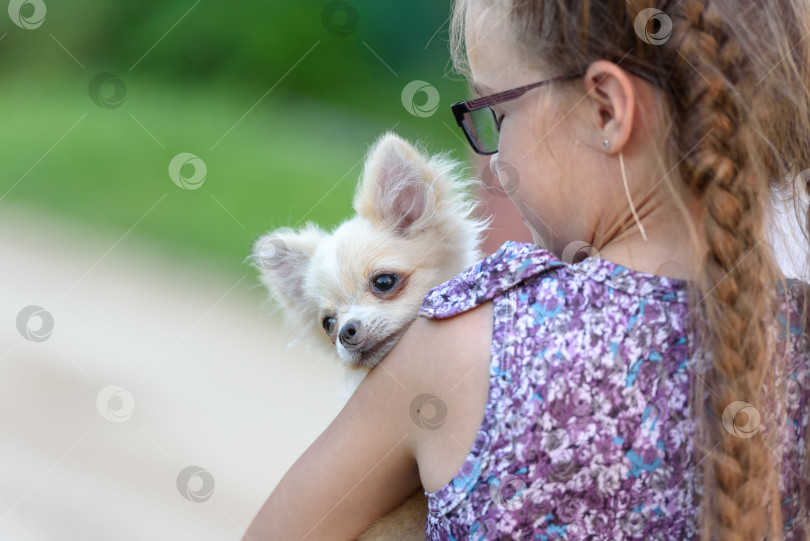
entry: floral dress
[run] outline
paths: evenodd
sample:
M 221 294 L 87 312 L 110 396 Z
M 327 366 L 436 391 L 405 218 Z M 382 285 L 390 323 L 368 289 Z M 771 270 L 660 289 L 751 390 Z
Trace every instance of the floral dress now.
M 545 540 L 558 539 L 692 539 L 697 537 L 697 511 L 702 489 L 693 454 L 694 422 L 687 416 L 689 375 L 700 355 L 694 353 L 697 336 L 688 307 L 687 281 L 639 272 L 594 256 L 571 265 L 533 244 L 507 242 L 494 254 L 428 293 L 419 312 L 422 317 L 448 318 L 491 300 L 494 313 L 488 403 L 471 452 L 451 482 L 427 496 L 429 511 L 425 534 L 430 540 L 505 539 Z M 801 319 L 803 281 L 790 279 L 781 311 L 779 336 L 786 345 L 782 373 L 788 406 L 784 425 L 780 486 L 785 539 L 803 539 L 808 517 L 800 513 L 801 470 L 804 455 L 810 383 L 807 337 Z

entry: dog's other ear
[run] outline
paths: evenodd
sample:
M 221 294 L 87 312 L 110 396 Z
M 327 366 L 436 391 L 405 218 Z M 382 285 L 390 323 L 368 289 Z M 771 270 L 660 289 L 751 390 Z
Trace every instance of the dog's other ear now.
M 428 182 L 430 178 L 427 162 L 414 147 L 393 133 L 387 133 L 381 136 L 369 152 L 365 163 L 361 182 L 355 194 L 354 207 L 357 213 L 364 217 L 390 226 L 400 233 L 406 233 L 409 228 L 422 217 L 429 213 L 433 205 L 432 188 Z
M 306 310 L 305 299 L 304 281 L 311 257 L 326 234 L 316 226 L 308 224 L 298 233 L 289 228 L 284 228 L 262 235 L 253 242 L 251 249 L 251 257 L 255 266 L 259 269 L 262 279 L 285 310 L 301 313 Z

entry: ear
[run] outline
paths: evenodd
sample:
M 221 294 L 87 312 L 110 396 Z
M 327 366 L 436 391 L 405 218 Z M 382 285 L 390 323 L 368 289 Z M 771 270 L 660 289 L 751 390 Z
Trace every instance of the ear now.
M 413 224 L 430 213 L 434 205 L 427 161 L 414 147 L 393 133 L 385 133 L 375 144 L 368 153 L 361 182 L 356 191 L 354 201 L 354 208 L 359 215 L 387 226 L 402 234 L 406 234 Z
M 619 152 L 624 148 L 630 138 L 632 131 L 636 101 L 636 93 L 631 80 L 627 73 L 615 64 L 605 60 L 598 60 L 589 66 L 584 77 L 585 90 L 592 107 L 593 119 L 595 127 L 593 131 L 593 143 L 595 147 L 604 149 L 603 140 L 610 140 L 610 153 Z
M 306 299 L 304 284 L 310 261 L 318 246 L 326 234 L 314 225 L 308 223 L 301 231 L 296 232 L 288 228 L 279 229 L 261 236 L 253 242 L 251 249 L 251 257 L 255 266 L 259 269 L 263 283 L 268 287 L 273 295 L 287 312 L 287 316 L 305 317 L 309 310 Z

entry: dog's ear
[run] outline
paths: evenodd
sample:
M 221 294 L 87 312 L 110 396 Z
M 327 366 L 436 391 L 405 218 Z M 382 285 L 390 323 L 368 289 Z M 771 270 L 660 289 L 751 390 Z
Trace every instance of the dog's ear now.
M 308 223 L 303 229 L 297 232 L 289 228 L 279 229 L 261 236 L 254 241 L 251 248 L 251 257 L 255 266 L 260 270 L 262 280 L 289 315 L 304 317 L 308 310 L 304 287 L 304 282 L 310 261 L 318 246 L 326 234 L 316 226 Z
M 414 147 L 393 133 L 385 133 L 375 144 L 368 153 L 364 168 L 361 182 L 357 189 L 354 200 L 354 208 L 359 215 L 394 228 L 398 232 L 404 234 L 416 222 L 431 212 L 434 203 L 427 160 Z

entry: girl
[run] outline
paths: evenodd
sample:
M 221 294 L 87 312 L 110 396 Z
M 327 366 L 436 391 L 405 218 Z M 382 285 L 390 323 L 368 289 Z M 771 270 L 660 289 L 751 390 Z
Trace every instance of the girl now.
M 419 317 L 385 360 L 366 377 L 342 412 L 288 472 L 258 514 L 244 539 L 345 539 L 355 536 L 422 485 L 430 503 L 425 533 L 429 539 L 808 539 L 808 347 L 805 331 L 806 283 L 782 277 L 763 231 L 773 193 L 796 200 L 810 176 L 810 8 L 805 0 L 678 0 L 458 0 L 453 13 L 454 58 L 483 97 L 453 106 L 454 114 L 477 153 L 492 154 L 504 188 L 532 232 L 535 244 L 507 243 L 496 253 L 427 295 Z

